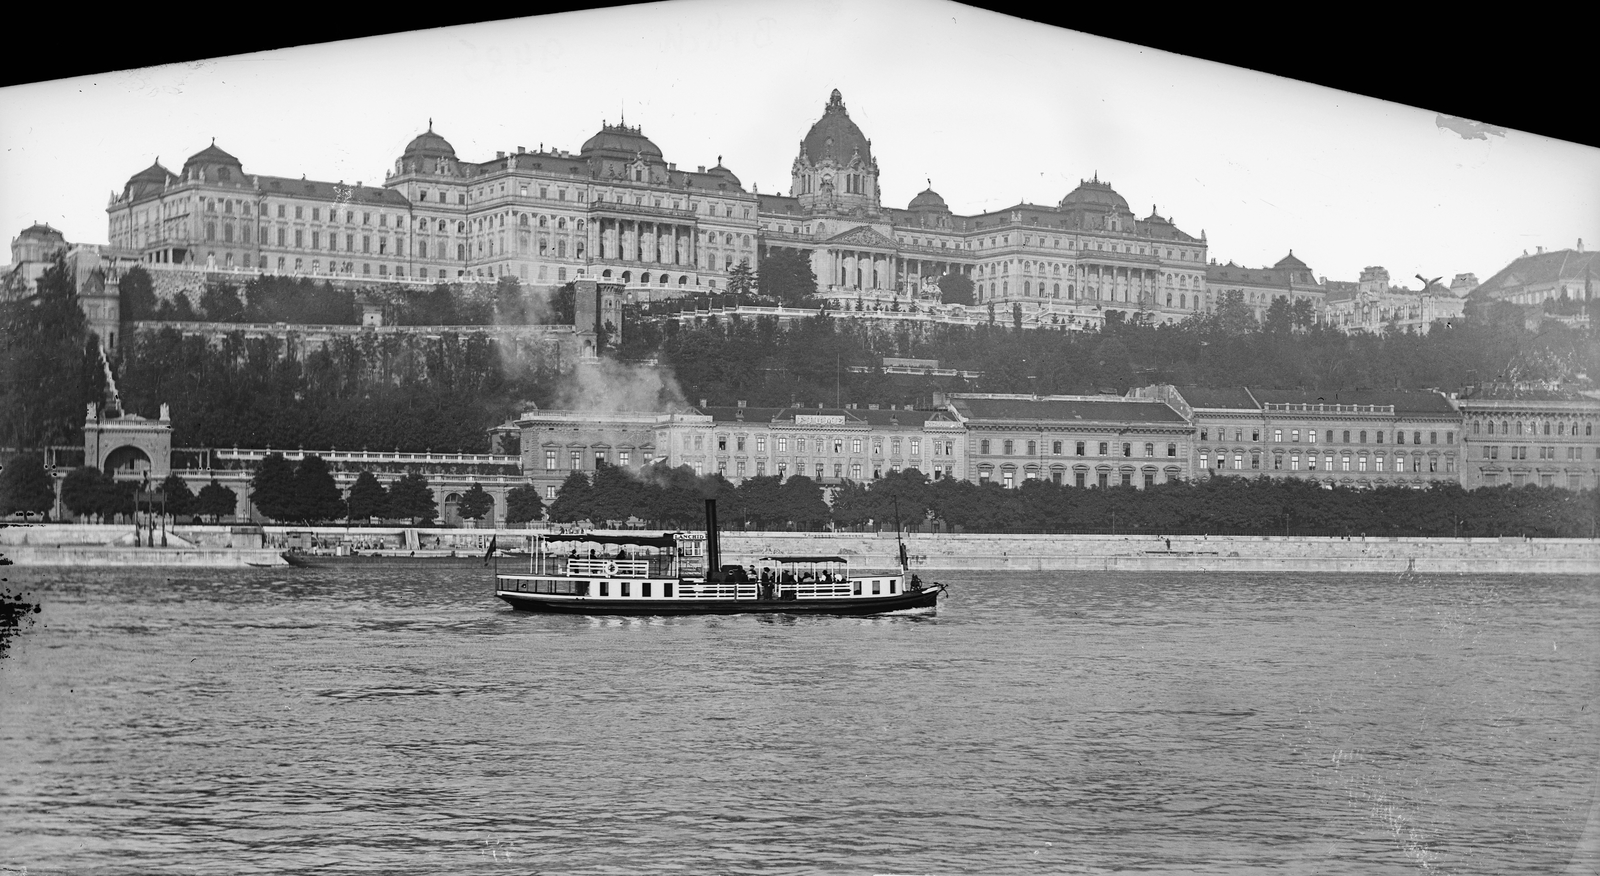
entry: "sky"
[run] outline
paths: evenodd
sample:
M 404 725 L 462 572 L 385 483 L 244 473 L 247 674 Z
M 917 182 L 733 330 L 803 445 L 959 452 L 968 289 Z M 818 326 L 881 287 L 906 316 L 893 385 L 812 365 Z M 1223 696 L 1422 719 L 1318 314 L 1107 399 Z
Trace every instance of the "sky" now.
M 1524 251 L 1600 246 L 1600 149 L 1529 133 L 1443 121 L 1439 113 L 1027 21 L 942 0 L 671 1 L 449 27 L 0 88 L 0 219 L 8 239 L 35 222 L 48 223 L 74 242 L 105 243 L 107 198 L 156 159 L 173 172 L 214 139 L 251 173 L 378 184 L 411 139 L 432 124 L 464 160 L 483 161 L 520 147 L 577 149 L 606 122 L 639 126 L 680 169 L 723 162 L 749 187 L 786 194 L 798 145 L 836 87 L 874 149 L 885 206 L 903 207 L 929 183 L 959 215 L 1025 203 L 1052 205 L 1092 175 L 1113 185 L 1142 219 L 1154 208 L 1187 232 L 1208 237 L 1210 259 L 1255 267 L 1273 264 L 1291 250 L 1320 277 L 1355 281 L 1365 265 L 1383 265 L 1397 284 L 1470 272 L 1485 280 Z

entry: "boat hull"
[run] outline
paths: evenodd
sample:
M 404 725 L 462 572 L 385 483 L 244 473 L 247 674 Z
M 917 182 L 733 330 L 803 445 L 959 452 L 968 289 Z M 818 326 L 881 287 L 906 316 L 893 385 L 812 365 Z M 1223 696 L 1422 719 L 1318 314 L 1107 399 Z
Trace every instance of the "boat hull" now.
M 555 595 L 499 590 L 496 595 L 514 609 L 536 613 L 648 616 L 679 615 L 788 614 L 847 615 L 867 615 L 934 607 L 944 587 L 936 585 L 926 589 L 879 597 L 849 597 L 798 599 L 660 599 L 585 597 L 578 598 Z

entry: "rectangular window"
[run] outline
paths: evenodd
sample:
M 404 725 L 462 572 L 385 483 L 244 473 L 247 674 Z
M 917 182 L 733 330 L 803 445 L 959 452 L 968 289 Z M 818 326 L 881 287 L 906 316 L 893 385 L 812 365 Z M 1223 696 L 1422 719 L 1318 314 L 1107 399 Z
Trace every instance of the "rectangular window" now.
M 582 466 L 582 452 L 577 450 L 572 450 L 569 454 L 570 469 L 575 470 L 581 470 Z
M 1431 431 L 1429 434 L 1429 444 L 1438 444 L 1437 439 L 1438 433 L 1435 431 Z
M 1075 443 L 1075 451 L 1076 455 L 1081 457 L 1085 455 L 1085 442 L 1079 441 Z
M 756 435 L 755 448 L 756 452 L 761 453 L 766 452 L 766 446 L 767 440 L 765 435 Z
M 1300 456 L 1297 454 L 1291 454 L 1290 459 L 1290 471 L 1300 471 Z
M 556 471 L 556 450 L 546 450 L 544 454 L 545 460 L 545 471 Z
M 1281 429 L 1275 429 L 1273 432 L 1273 441 L 1276 443 L 1281 443 L 1283 439 L 1282 437 L 1283 433 Z
M 619 465 L 622 467 L 628 467 L 631 463 L 631 451 L 623 450 L 619 452 Z
M 1012 455 L 1014 444 L 1013 440 L 1008 439 L 1003 441 L 1003 455 Z
M 1109 456 L 1109 442 L 1098 442 L 1098 455 L 1103 456 Z
M 554 500 L 557 496 L 557 487 L 553 485 L 547 485 L 545 489 L 545 499 L 550 500 Z
M 736 450 L 743 452 L 746 448 L 746 436 L 736 436 Z
M 777 450 L 780 452 L 788 452 L 788 437 L 780 436 L 777 440 Z
M 1348 455 L 1341 457 L 1341 462 L 1342 470 L 1347 472 L 1351 470 L 1351 459 Z
M 1027 455 L 1032 456 L 1037 455 L 1037 442 L 1031 440 L 1027 442 Z
M 909 454 L 912 456 L 920 456 L 920 439 L 916 438 L 911 438 L 909 441 Z M 1059 452 L 1059 443 L 1056 451 Z
M 858 438 L 852 438 L 851 451 L 853 453 L 862 453 L 862 439 Z
M 1074 485 L 1080 489 L 1085 488 L 1086 484 L 1086 472 L 1079 471 L 1074 473 Z
M 979 442 L 979 453 L 985 455 L 990 454 L 990 441 L 987 439 L 981 439 Z

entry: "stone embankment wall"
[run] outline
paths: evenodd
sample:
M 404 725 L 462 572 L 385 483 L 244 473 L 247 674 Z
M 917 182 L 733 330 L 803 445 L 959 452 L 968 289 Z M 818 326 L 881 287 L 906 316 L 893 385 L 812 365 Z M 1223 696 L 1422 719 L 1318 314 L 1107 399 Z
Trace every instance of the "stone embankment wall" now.
M 1170 537 L 1093 535 L 966 535 L 910 536 L 905 543 L 914 568 L 932 571 L 1205 571 L 1425 573 L 1503 573 L 1600 574 L 1600 541 L 1588 539 L 1473 539 L 1178 536 Z M 893 534 L 730 533 L 722 536 L 723 554 L 741 559 L 766 555 L 836 553 L 864 566 L 893 566 L 897 547 Z
M 1072 535 L 913 534 L 904 539 L 914 569 L 934 573 L 970 571 L 1122 571 L 1560 574 L 1600 575 L 1600 540 L 1584 539 L 1460 538 L 1369 538 Z M 528 530 L 425 529 L 320 527 L 182 526 L 167 530 L 168 548 L 135 547 L 129 526 L 54 525 L 0 527 L 0 551 L 20 565 L 163 565 L 211 565 L 226 566 L 281 564 L 278 551 L 289 531 L 314 535 L 323 546 L 367 542 L 391 545 L 392 553 L 425 556 L 480 552 L 492 535 L 503 549 L 525 548 Z M 889 568 L 895 565 L 897 543 L 894 534 L 727 532 L 720 537 L 725 562 L 749 562 L 763 556 L 837 554 L 861 568 Z
M 155 530 L 141 529 L 137 541 L 130 525 L 78 525 L 56 524 L 36 526 L 8 526 L 0 529 L 0 552 L 18 566 L 117 567 L 137 566 L 156 567 L 228 568 L 287 565 L 279 550 L 265 548 L 262 530 L 256 526 L 194 526 L 169 528 L 164 534 L 158 525 Z

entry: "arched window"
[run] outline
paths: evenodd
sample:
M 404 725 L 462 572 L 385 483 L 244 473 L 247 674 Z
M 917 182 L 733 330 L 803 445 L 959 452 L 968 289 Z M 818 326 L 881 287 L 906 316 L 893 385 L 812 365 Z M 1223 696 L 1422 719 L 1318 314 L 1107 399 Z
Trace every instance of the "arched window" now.
M 538 227 L 548 227 L 548 217 L 543 215 L 538 217 Z
M 641 284 L 646 284 L 646 285 L 650 283 L 651 274 L 647 272 L 641 274 L 640 281 Z
M 585 221 L 582 219 L 578 219 L 576 222 L 576 230 L 581 231 L 585 230 Z
M 466 234 L 466 223 L 463 221 L 457 221 L 457 233 L 462 234 Z
M 564 229 L 567 227 L 566 218 L 564 217 L 559 217 L 557 220 L 557 229 Z
M 518 214 L 519 226 L 522 227 L 529 227 L 529 218 L 527 214 Z

